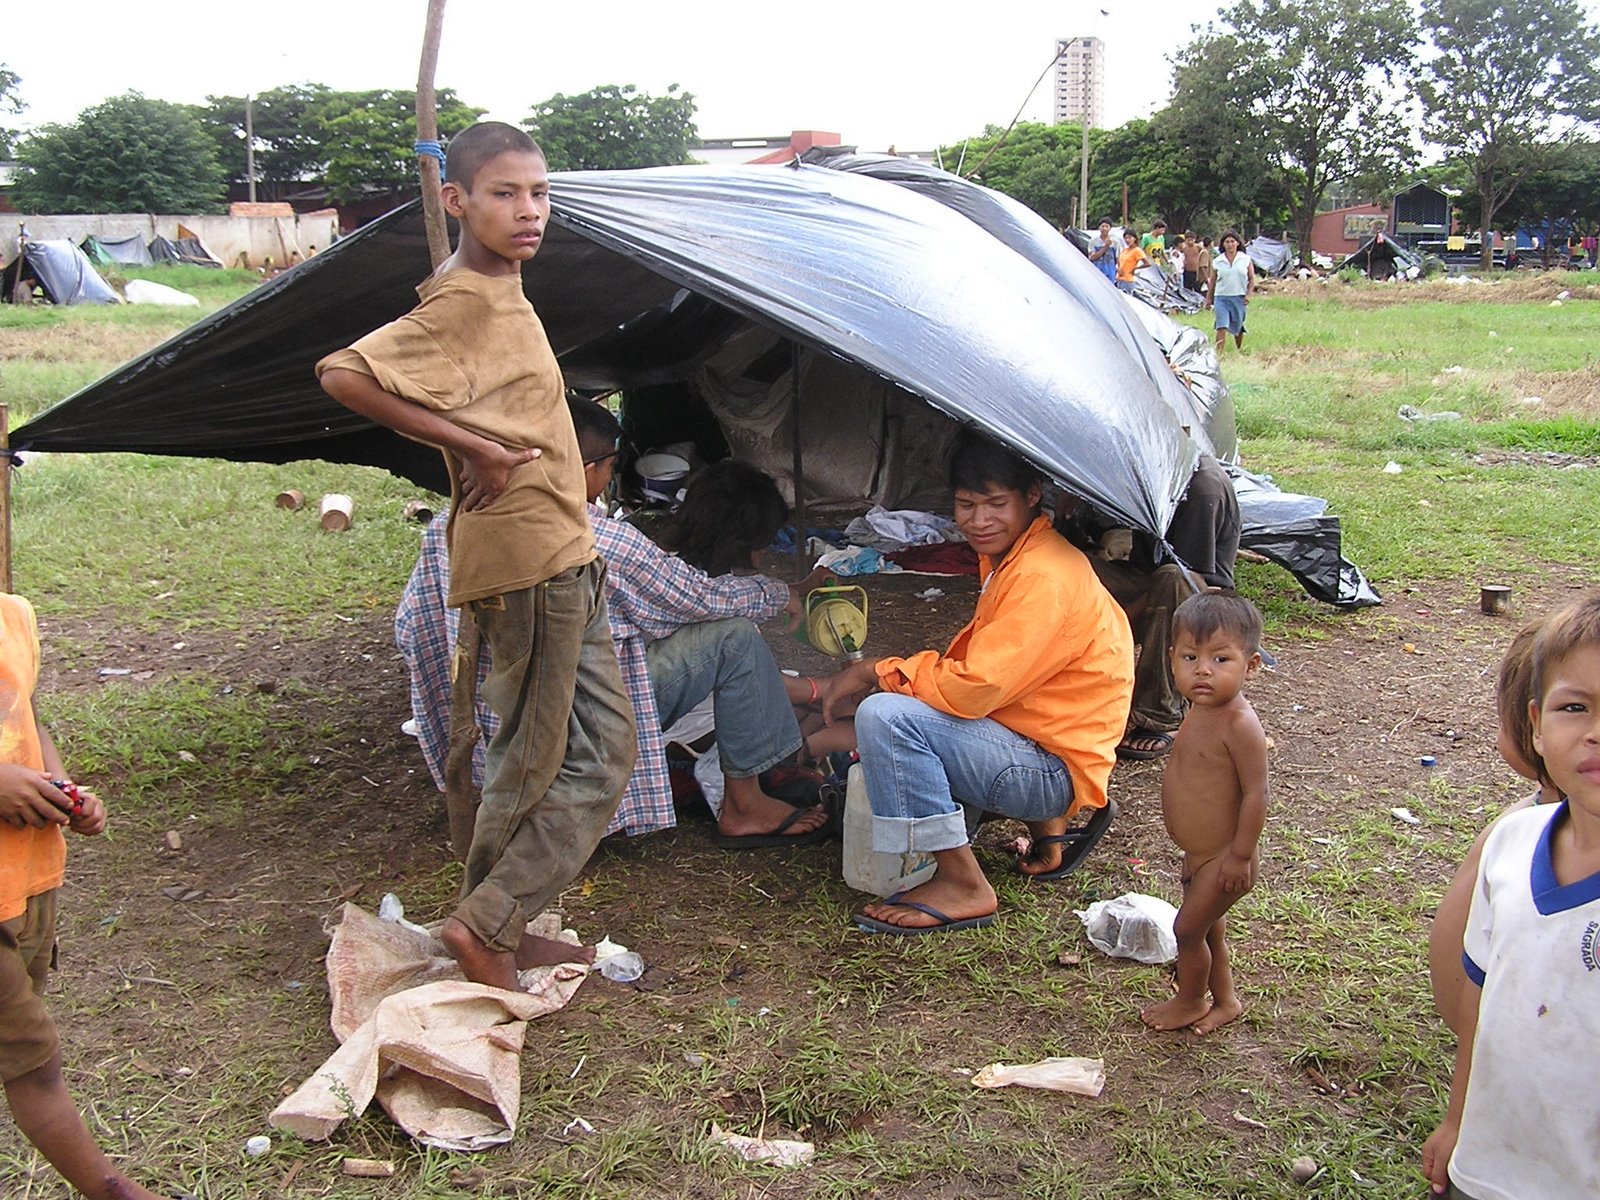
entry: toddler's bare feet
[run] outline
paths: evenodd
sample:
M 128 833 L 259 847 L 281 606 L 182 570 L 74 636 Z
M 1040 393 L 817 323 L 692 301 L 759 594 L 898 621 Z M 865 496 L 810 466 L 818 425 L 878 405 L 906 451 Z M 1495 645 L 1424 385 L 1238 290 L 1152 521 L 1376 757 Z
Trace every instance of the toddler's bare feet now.
M 1213 1003 L 1206 1015 L 1193 1023 L 1193 1033 L 1203 1036 L 1239 1018 L 1244 1012 L 1242 1003 L 1235 997 L 1228 1001 Z
M 1169 1031 L 1180 1029 L 1193 1025 L 1207 1014 L 1212 1005 L 1203 997 L 1194 1002 L 1176 995 L 1169 1001 L 1148 1007 L 1141 1012 L 1141 1019 L 1154 1030 Z
M 493 950 L 457 918 L 451 917 L 444 922 L 439 934 L 440 939 L 469 981 L 513 991 L 518 990 L 516 954 Z
M 514 956 L 517 969 L 522 970 L 537 966 L 547 966 L 571 963 L 593 964 L 595 956 L 594 948 L 525 933 Z

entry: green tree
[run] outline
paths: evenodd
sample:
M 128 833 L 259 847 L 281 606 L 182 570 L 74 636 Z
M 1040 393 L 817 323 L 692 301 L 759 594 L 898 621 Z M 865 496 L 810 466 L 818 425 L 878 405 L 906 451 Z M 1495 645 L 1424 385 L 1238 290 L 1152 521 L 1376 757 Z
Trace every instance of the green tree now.
M 0 62 L 0 120 L 6 114 L 19 115 L 26 106 L 19 94 L 20 77 L 5 64 Z M 6 124 L 0 124 L 0 158 L 9 159 L 15 152 L 20 132 Z
M 336 200 L 348 200 L 369 191 L 401 191 L 415 184 L 416 176 L 414 90 L 334 91 L 321 84 L 308 83 L 266 90 L 252 99 L 257 178 L 273 185 L 320 177 Z M 230 180 L 244 181 L 246 172 L 244 97 L 212 96 L 203 108 L 203 119 Z M 467 105 L 448 88 L 439 90 L 436 99 L 440 136 L 445 140 L 476 122 L 484 110 Z
M 624 169 L 690 163 L 689 145 L 697 137 L 694 96 L 672 84 L 663 96 L 653 97 L 631 85 L 604 85 L 575 96 L 558 94 L 538 104 L 523 124 L 542 146 L 552 170 Z
M 1547 141 L 1553 122 L 1593 119 L 1600 104 L 1600 79 L 1594 64 L 1600 49 L 1600 32 L 1587 22 L 1580 0 L 1423 0 L 1423 24 L 1436 52 L 1426 61 L 1417 87 L 1426 111 L 1429 140 L 1471 164 L 1482 230 L 1493 229 L 1497 214 L 1526 174 L 1539 168 L 1544 157 L 1535 147 Z M 1487 269 L 1492 264 L 1492 246 L 1485 238 L 1482 263 Z
M 252 97 L 250 120 L 256 144 L 255 165 L 257 180 L 272 185 L 322 177 L 329 161 L 318 120 L 322 112 L 334 105 L 337 94 L 322 84 L 305 83 L 266 90 Z M 219 160 L 228 181 L 246 181 L 246 98 L 237 96 L 208 96 L 204 105 L 195 107 L 195 114 L 216 142 Z
M 348 200 L 367 191 L 400 191 L 417 186 L 418 173 L 415 149 L 416 126 L 414 90 L 384 90 L 330 93 L 311 108 L 308 118 L 325 164 L 324 179 L 335 200 Z M 476 122 L 485 110 L 464 104 L 450 89 L 440 89 L 436 97 L 440 139 L 445 141 Z
M 28 138 L 19 149 L 20 171 L 13 198 L 19 210 L 43 213 L 98 212 L 197 213 L 217 211 L 223 198 L 223 179 L 212 140 L 186 107 L 148 98 L 132 90 L 85 110 L 72 125 L 47 125 Z
M 948 170 L 1017 199 L 1059 228 L 1068 225 L 1078 202 L 1082 129 L 1076 124 L 1052 125 L 1022 121 L 1008 131 L 991 124 L 981 134 L 957 145 L 939 147 L 939 160 Z M 1091 163 L 1104 132 L 1090 129 Z
M 1261 142 L 1278 166 L 1303 261 L 1309 259 L 1311 222 L 1329 185 L 1342 180 L 1395 178 L 1410 148 L 1403 112 L 1405 72 L 1412 60 L 1417 28 L 1406 0 L 1241 0 L 1221 14 L 1225 27 L 1206 29 L 1180 55 L 1179 82 L 1186 66 L 1196 72 L 1191 83 L 1203 85 L 1210 102 L 1230 123 L 1246 119 L 1258 126 Z M 1229 64 L 1225 70 L 1207 64 Z
M 1536 162 L 1521 168 L 1518 185 L 1497 212 L 1497 224 L 1501 229 L 1528 228 L 1539 231 L 1547 262 L 1556 243 L 1571 233 L 1590 233 L 1600 226 L 1600 144 L 1588 139 L 1573 138 L 1562 141 L 1537 145 L 1532 149 Z

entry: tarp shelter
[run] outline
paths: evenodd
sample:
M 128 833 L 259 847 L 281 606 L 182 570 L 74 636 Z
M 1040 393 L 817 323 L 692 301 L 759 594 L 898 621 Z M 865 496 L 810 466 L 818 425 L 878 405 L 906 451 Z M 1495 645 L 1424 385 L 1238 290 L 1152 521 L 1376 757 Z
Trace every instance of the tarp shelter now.
M 19 253 L 5 268 L 0 278 L 0 298 L 14 303 L 20 285 L 29 284 L 41 290 L 52 303 L 60 305 L 93 304 L 116 304 L 121 302 L 115 291 L 104 281 L 78 246 L 67 239 L 25 240 Z
M 1107 514 L 1134 528 L 1160 534 L 1185 488 L 1197 450 L 1176 408 L 1150 376 L 1144 356 L 1161 354 L 1126 312 L 1107 304 L 1115 324 L 962 214 L 910 190 L 851 173 L 804 165 L 555 174 L 552 226 L 524 281 L 573 387 L 639 390 L 674 386 L 712 406 L 735 449 L 789 461 L 797 395 L 808 495 L 898 503 L 919 483 L 938 485 L 942 450 L 958 421 L 980 426 Z M 65 401 L 15 432 L 13 445 L 63 451 L 133 451 L 280 462 L 312 457 L 377 465 L 437 489 L 445 484 L 438 454 L 380 428 L 324 397 L 310 371 L 316 359 L 408 309 L 428 264 L 419 203 L 395 211 Z
M 1258 235 L 1244 246 L 1245 252 L 1251 260 L 1257 273 L 1265 278 L 1278 278 L 1288 275 L 1294 260 L 1290 246 L 1283 241 Z
M 1417 255 L 1380 231 L 1369 238 L 1354 252 L 1337 266 L 1338 271 L 1353 267 L 1374 280 L 1384 280 L 1397 277 L 1412 279 L 1421 274 L 1421 261 Z
M 926 163 L 885 155 L 863 155 L 836 148 L 812 148 L 803 158 L 837 170 L 865 174 L 913 190 L 962 214 L 1008 248 L 1032 262 L 1110 330 L 1137 359 L 1142 372 L 1178 415 L 1180 425 L 1190 430 L 1201 449 L 1226 462 L 1238 457 L 1231 402 L 1215 410 L 1193 407 L 1192 398 L 1176 380 L 1161 349 L 1125 307 L 1120 294 L 1087 259 L 1088 237 L 1070 229 L 1065 237 L 1035 211 L 1011 197 L 973 183 Z
M 153 260 L 146 244 L 140 236 L 136 235 L 118 239 L 109 239 L 90 234 L 83 239 L 79 246 L 96 266 L 108 266 L 114 263 L 130 265 L 152 265 Z
M 148 247 L 150 261 L 156 264 L 183 264 L 219 268 L 223 265 L 209 251 L 198 237 L 180 227 L 180 237 L 170 239 L 159 235 L 151 240 Z

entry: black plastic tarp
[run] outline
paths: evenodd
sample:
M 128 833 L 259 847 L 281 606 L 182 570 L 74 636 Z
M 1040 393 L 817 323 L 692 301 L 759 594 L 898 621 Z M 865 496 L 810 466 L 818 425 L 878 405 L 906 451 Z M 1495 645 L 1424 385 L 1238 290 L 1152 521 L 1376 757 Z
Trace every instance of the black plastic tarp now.
M 220 268 L 222 264 L 212 256 L 197 237 L 182 237 L 171 239 L 159 235 L 150 241 L 148 248 L 149 260 L 155 264 L 181 264 Z
M 1201 293 L 1185 288 L 1179 275 L 1169 274 L 1159 266 L 1147 264 L 1134 269 L 1132 288 L 1128 293 L 1148 305 L 1164 312 L 1195 313 L 1204 306 L 1205 296 Z
M 1113 335 L 1134 353 L 1147 378 L 1180 415 L 1180 424 L 1192 431 L 1199 449 L 1227 462 L 1238 456 L 1231 404 L 1224 393 L 1218 407 L 1196 410 L 1181 385 L 1174 378 L 1166 356 L 1137 319 L 1131 319 L 1116 289 L 1087 258 L 1087 237 L 1072 229 L 1063 235 L 1031 208 L 1002 193 L 980 186 L 926 163 L 884 155 L 864 155 L 815 147 L 803 159 L 834 169 L 864 174 L 912 189 L 957 211 L 1042 270 L 1100 320 Z
M 1365 579 L 1361 571 L 1342 555 L 1342 528 L 1338 517 L 1326 514 L 1326 501 L 1317 497 L 1280 491 L 1269 479 L 1241 471 L 1234 476 L 1234 486 L 1241 510 L 1241 548 L 1254 551 L 1292 571 L 1314 598 L 1344 607 L 1361 607 L 1381 604 L 1381 598 Z
M 1283 277 L 1288 274 L 1293 263 L 1293 254 L 1289 245 L 1280 240 L 1262 236 L 1258 236 L 1245 245 L 1244 249 L 1259 275 L 1269 278 Z
M 117 294 L 100 276 L 79 247 L 66 238 L 24 241 L 20 252 L 5 269 L 0 279 L 0 296 L 7 302 L 14 301 L 17 285 L 24 280 L 34 282 L 51 302 L 59 305 L 94 304 L 116 304 L 121 302 Z
M 958 420 L 979 425 L 1069 487 L 1135 528 L 1160 534 L 1187 482 L 1195 448 L 1135 354 L 1091 311 L 1034 266 L 960 215 L 910 191 L 844 172 L 806 167 L 694 167 L 555 175 L 553 226 L 525 284 L 574 383 L 617 386 L 656 379 L 703 348 L 670 342 L 674 362 L 641 352 L 650 343 L 619 336 L 668 313 L 680 288 L 895 382 Z M 310 372 L 315 359 L 408 309 L 428 265 L 417 203 L 380 220 L 45 413 L 15 433 L 15 443 L 56 450 L 132 450 L 275 461 L 314 457 L 373 463 L 437 486 L 440 472 L 417 465 L 429 453 L 326 400 Z
M 1421 259 L 1415 254 L 1380 231 L 1364 241 L 1359 248 L 1336 266 L 1336 271 L 1351 267 L 1357 269 L 1376 281 L 1395 277 L 1414 278 L 1421 272 Z

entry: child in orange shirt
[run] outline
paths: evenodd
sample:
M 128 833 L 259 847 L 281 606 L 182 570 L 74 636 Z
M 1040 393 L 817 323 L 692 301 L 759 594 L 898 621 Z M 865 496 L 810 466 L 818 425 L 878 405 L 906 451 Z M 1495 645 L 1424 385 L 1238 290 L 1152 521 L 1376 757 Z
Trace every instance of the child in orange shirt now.
M 63 826 L 83 835 L 98 835 L 106 826 L 105 808 L 96 794 L 71 784 L 52 740 L 33 712 L 32 699 L 39 663 L 39 647 L 34 610 L 24 598 L 0 592 L 0 1038 L 0 1073 L 11 1112 L 22 1132 L 74 1187 L 95 1200 L 154 1200 L 154 1194 L 132 1182 L 111 1164 L 89 1133 L 65 1086 L 59 1037 L 41 998 L 54 955 L 57 896 L 64 877 L 65 846 Z

